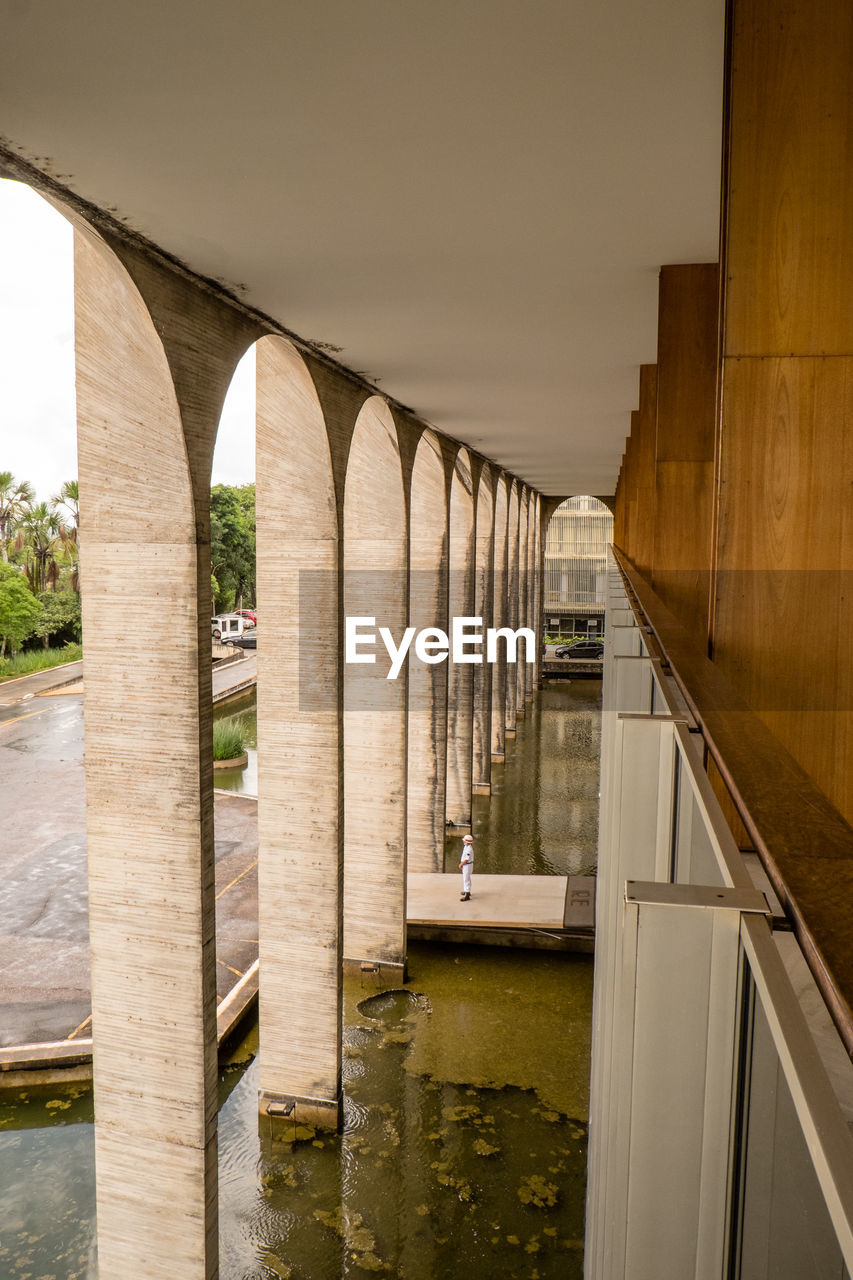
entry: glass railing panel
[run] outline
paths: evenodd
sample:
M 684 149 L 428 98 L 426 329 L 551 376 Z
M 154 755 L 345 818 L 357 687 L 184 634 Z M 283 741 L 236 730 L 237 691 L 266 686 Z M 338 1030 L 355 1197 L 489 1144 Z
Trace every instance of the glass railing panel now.
M 748 982 L 747 1051 L 743 1074 L 744 1084 L 743 1122 L 739 1145 L 739 1173 L 734 1224 L 731 1276 L 738 1280 L 839 1280 L 847 1275 L 842 1254 L 765 1014 L 750 977 Z
M 716 886 L 729 883 L 723 875 L 715 849 L 705 823 L 705 815 L 697 801 L 690 775 L 690 764 L 679 750 L 676 760 L 673 825 L 674 838 L 673 843 L 672 878 L 675 883 Z

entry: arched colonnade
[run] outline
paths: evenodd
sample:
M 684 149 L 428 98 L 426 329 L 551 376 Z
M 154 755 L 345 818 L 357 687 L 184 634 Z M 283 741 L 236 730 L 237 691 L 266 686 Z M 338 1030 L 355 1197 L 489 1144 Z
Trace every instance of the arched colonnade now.
M 411 417 L 321 355 L 267 330 L 261 320 L 130 241 L 99 232 L 67 208 L 74 225 L 80 502 L 85 514 L 86 750 L 100 1275 L 216 1275 L 216 1124 L 217 1072 L 210 614 L 210 472 L 219 416 L 234 367 L 251 344 L 257 344 L 257 584 L 264 639 L 258 654 L 260 1055 L 260 1107 L 332 1128 L 340 1121 L 342 969 L 348 963 L 370 968 L 382 986 L 399 983 L 405 968 L 406 872 L 443 869 L 445 832 L 470 827 L 472 790 L 484 794 L 539 674 L 532 666 L 407 662 L 391 682 L 384 645 L 375 644 L 376 663 L 345 663 L 346 617 L 373 618 L 399 641 L 406 627 L 448 629 L 452 616 L 479 616 L 487 626 L 528 626 L 540 636 L 539 497 L 530 488 Z M 151 645 L 146 617 L 169 608 L 169 644 Z

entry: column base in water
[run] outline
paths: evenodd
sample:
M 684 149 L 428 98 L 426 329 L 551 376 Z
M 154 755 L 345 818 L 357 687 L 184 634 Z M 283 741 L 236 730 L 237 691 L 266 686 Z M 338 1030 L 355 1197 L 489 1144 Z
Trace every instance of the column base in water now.
M 285 1095 L 261 1090 L 258 1097 L 259 1117 L 268 1119 L 271 1137 L 292 1141 L 296 1130 L 300 1126 L 327 1131 L 339 1131 L 342 1120 L 342 1098 L 326 1099 Z

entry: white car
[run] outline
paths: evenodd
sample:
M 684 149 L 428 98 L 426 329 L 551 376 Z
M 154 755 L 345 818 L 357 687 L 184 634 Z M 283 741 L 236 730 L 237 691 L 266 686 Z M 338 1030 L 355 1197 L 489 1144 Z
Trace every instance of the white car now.
M 253 627 L 247 619 L 234 612 L 215 616 L 211 620 L 212 635 L 214 639 L 227 640 L 242 636 Z

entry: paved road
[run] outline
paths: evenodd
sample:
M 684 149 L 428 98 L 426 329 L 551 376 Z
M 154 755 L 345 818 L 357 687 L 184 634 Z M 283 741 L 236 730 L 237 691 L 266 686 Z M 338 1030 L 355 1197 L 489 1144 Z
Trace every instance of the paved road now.
M 0 865 L 0 1046 L 60 1039 L 89 1033 L 90 993 L 86 859 L 82 694 L 69 690 L 45 694 L 44 683 L 57 673 L 44 673 L 13 686 L 0 686 Z M 219 793 L 215 799 L 218 993 L 221 999 L 257 956 L 257 849 L 256 800 Z M 244 663 L 232 666 L 232 680 Z M 76 673 L 64 667 L 65 679 Z
M 82 660 L 46 671 L 0 683 L 0 714 L 6 708 L 29 700 L 41 692 L 78 680 L 82 677 Z
M 256 682 L 257 678 L 257 654 L 249 652 L 241 661 L 224 666 L 214 668 L 212 682 L 214 703 L 219 701 L 233 690 L 242 688 Z

